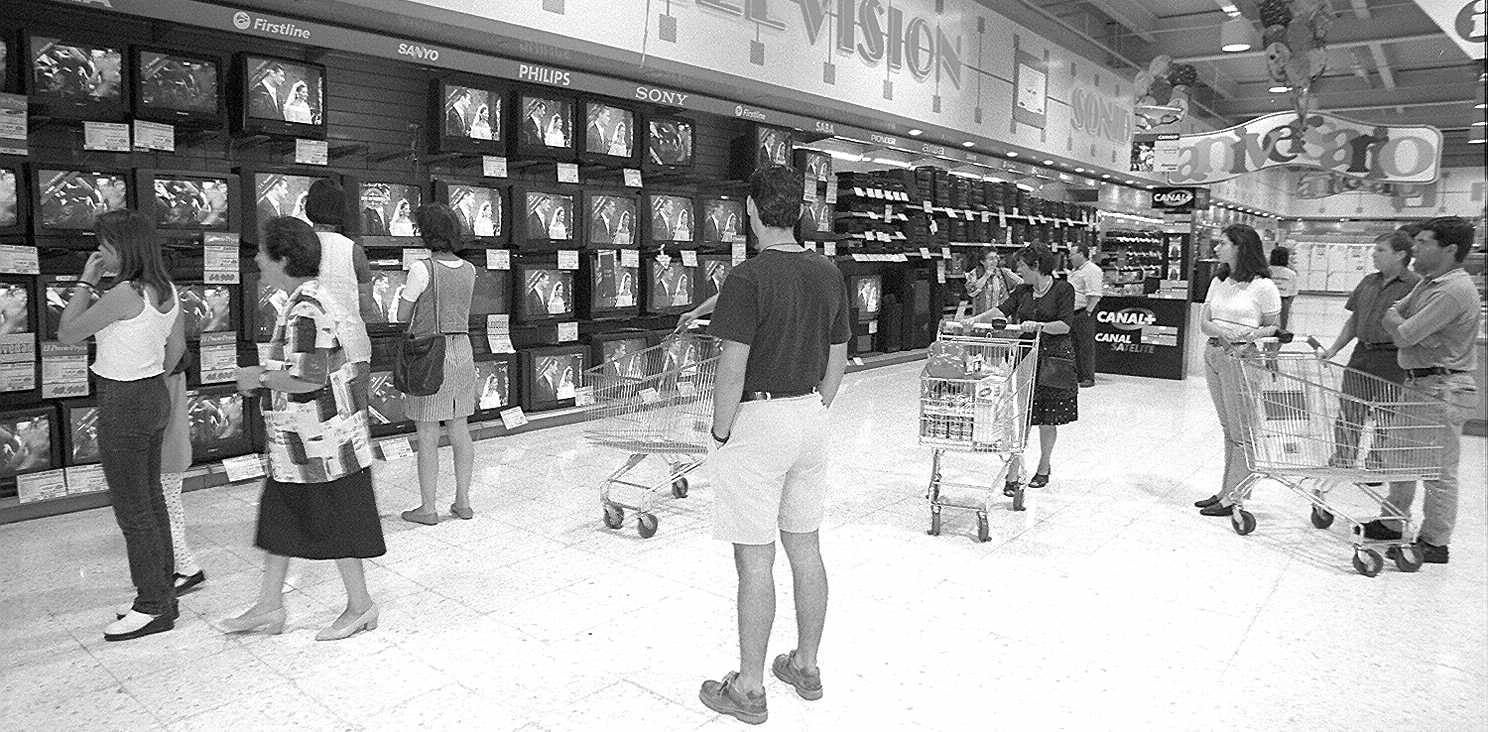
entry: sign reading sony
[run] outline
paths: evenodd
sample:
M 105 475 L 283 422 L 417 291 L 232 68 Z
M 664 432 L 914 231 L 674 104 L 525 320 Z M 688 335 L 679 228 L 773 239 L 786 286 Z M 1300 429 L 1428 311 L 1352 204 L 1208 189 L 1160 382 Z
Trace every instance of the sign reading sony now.
M 1284 112 L 1267 115 L 1227 129 L 1178 137 L 1178 167 L 1168 175 L 1171 182 L 1186 184 L 1211 183 L 1276 166 L 1304 166 L 1367 179 L 1405 183 L 1427 183 L 1438 178 L 1443 139 L 1440 131 L 1430 126 L 1375 126 L 1323 113 L 1310 114 L 1300 122 L 1295 112 Z
M 1092 136 L 1123 144 L 1131 139 L 1133 112 L 1131 108 L 1085 87 L 1076 86 L 1071 93 L 1072 123 L 1073 128 L 1084 132 Z

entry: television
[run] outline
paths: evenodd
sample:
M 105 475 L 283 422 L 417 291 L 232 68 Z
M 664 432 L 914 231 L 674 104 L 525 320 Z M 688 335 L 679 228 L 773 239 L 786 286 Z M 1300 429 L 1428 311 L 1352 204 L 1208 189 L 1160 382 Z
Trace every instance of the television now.
M 570 320 L 575 317 L 575 271 L 558 269 L 555 263 L 531 263 L 526 262 L 513 265 L 514 284 L 521 288 L 515 299 L 514 320 L 517 324 L 532 325 L 551 321 Z
M 517 93 L 514 112 L 516 116 L 514 123 L 517 129 L 514 150 L 519 157 L 537 157 L 564 160 L 573 159 L 575 152 L 574 117 L 575 103 L 572 97 L 547 90 L 528 89 Z
M 326 178 L 341 182 L 340 175 L 301 168 L 265 169 L 239 168 L 238 173 L 244 185 L 249 186 L 253 194 L 253 220 L 243 224 L 242 231 L 245 239 L 253 243 L 259 243 L 266 221 L 281 216 L 292 216 L 309 223 L 305 210 L 309 189 L 318 180 Z
M 197 389 L 187 392 L 187 410 L 193 461 L 199 463 L 249 453 L 253 448 L 249 424 L 249 405 L 246 398 L 231 385 Z
M 349 179 L 347 183 L 347 193 L 356 196 L 357 217 L 355 221 L 362 245 L 373 247 L 420 247 L 424 244 L 418 235 L 413 213 L 427 200 L 424 186 L 410 181 Z
M 0 480 L 11 479 L 20 475 L 56 468 L 59 447 L 57 413 L 52 407 L 34 407 L 0 411 Z
M 675 337 L 668 331 L 656 332 L 653 337 L 656 343 L 661 346 L 659 350 L 660 359 L 658 364 L 653 364 L 653 368 L 657 368 L 659 373 L 676 374 L 680 376 L 690 376 L 694 374 L 698 365 L 703 361 L 717 355 L 717 342 L 688 337 Z
M 407 416 L 404 401 L 405 396 L 394 384 L 392 371 L 374 368 L 370 376 L 368 391 L 368 421 L 371 434 L 378 437 L 392 434 L 405 433 L 413 430 L 413 425 Z
M 218 56 L 136 46 L 131 52 L 133 77 L 132 93 L 134 117 L 189 128 L 203 129 L 221 127 L 225 116 L 222 89 L 222 62 Z
M 639 380 L 645 378 L 652 366 L 648 362 L 649 354 L 644 352 L 654 344 L 651 334 L 646 331 L 628 329 L 590 336 L 591 362 L 595 368 L 601 367 L 600 372 L 603 377 L 614 379 Z
M 576 192 L 568 188 L 519 186 L 513 188 L 514 205 L 518 206 L 513 245 L 514 250 L 528 252 L 551 252 L 562 249 L 579 249 L 583 242 L 577 235 L 575 213 Z
M 682 246 L 690 246 L 695 242 L 696 234 L 693 198 L 683 195 L 663 193 L 651 193 L 646 196 L 648 228 L 646 232 L 646 242 L 652 247 L 663 248 L 667 245 Z
M 695 300 L 700 303 L 711 297 L 718 295 L 725 280 L 735 266 L 731 255 L 707 254 L 701 254 L 698 258 L 698 266 L 696 270 Z
M 829 154 L 815 150 L 801 149 L 795 149 L 794 154 L 795 167 L 802 172 L 807 179 L 830 184 L 834 183 L 832 159 Z
M 467 251 L 467 258 L 472 260 L 476 273 L 469 314 L 473 318 L 481 318 L 493 314 L 506 314 L 511 312 L 512 288 L 512 272 L 508 270 L 487 269 L 484 263 L 484 255 L 477 257 L 471 256 Z
M 468 242 L 480 247 L 497 246 L 505 242 L 510 231 L 510 209 L 507 198 L 508 190 L 505 186 L 493 186 L 481 182 L 443 179 L 435 181 L 436 199 L 445 203 L 454 213 Z
M 308 62 L 249 53 L 239 53 L 237 61 L 239 74 L 238 109 L 234 119 L 238 133 L 249 135 L 271 135 L 323 139 L 326 134 L 325 103 L 326 70 L 324 66 Z
M 11 336 L 19 334 L 34 334 L 37 330 L 38 321 L 34 314 L 36 306 L 32 293 L 32 277 L 19 275 L 0 274 L 0 336 Z
M 263 281 L 257 274 L 243 277 L 244 297 L 253 296 L 255 304 L 252 323 L 249 332 L 255 342 L 266 342 L 271 340 L 277 322 L 288 302 L 288 293 Z
M 399 327 L 398 311 L 402 300 L 402 295 L 407 283 L 408 271 L 403 269 L 401 260 L 372 260 L 368 262 L 371 270 L 371 296 L 376 308 L 373 312 L 362 313 L 363 320 L 370 330 L 387 330 Z
M 872 320 L 878 317 L 881 308 L 882 300 L 882 280 L 880 275 L 855 275 L 848 278 L 848 288 L 852 309 L 859 320 Z
M 508 97 L 503 86 L 488 81 L 465 78 L 436 79 L 431 85 L 430 124 L 432 148 L 435 153 L 457 153 L 477 155 L 504 155 L 507 149 L 506 140 Z
M 72 120 L 115 121 L 124 119 L 128 110 L 124 87 L 125 71 L 121 44 L 100 42 L 76 38 L 65 38 L 58 35 L 34 34 L 29 37 L 30 83 L 28 93 L 30 113 L 35 116 Z
M 219 284 L 187 283 L 177 282 L 176 286 L 185 335 L 188 340 L 198 339 L 205 333 L 234 331 L 237 327 L 233 303 L 236 286 Z
M 482 416 L 518 405 L 519 401 L 516 389 L 519 382 L 517 370 L 519 369 L 517 354 L 486 354 L 476 357 L 475 365 L 476 411 L 478 416 Z
M 701 211 L 703 219 L 702 234 L 702 242 L 706 245 L 721 245 L 730 244 L 744 236 L 747 230 L 747 224 L 744 200 L 739 198 L 719 197 L 703 197 L 701 201 Z
M 585 234 L 584 240 L 590 248 L 601 249 L 605 248 L 632 249 L 639 247 L 639 234 L 637 220 L 637 197 L 634 193 L 613 191 L 586 191 L 583 196 L 583 227 Z
M 692 167 L 695 159 L 695 123 L 689 119 L 678 117 L 651 117 L 647 122 L 646 150 L 644 168 L 655 171 L 666 171 Z
M 592 320 L 631 318 L 639 316 L 639 267 L 625 266 L 620 250 L 602 249 L 589 252 L 581 259 L 580 302 L 584 304 L 581 310 L 585 317 Z
M 651 315 L 678 314 L 691 309 L 696 304 L 694 279 L 696 267 L 685 266 L 680 258 L 672 258 L 665 264 L 654 258 L 647 258 L 643 262 L 645 288 L 644 311 Z
M 99 463 L 101 459 L 98 437 L 99 423 L 99 408 L 94 400 L 68 400 L 60 403 L 62 418 L 62 431 L 63 441 L 61 449 L 65 466 L 78 466 Z
M 136 171 L 137 190 L 153 194 L 140 196 L 141 210 L 155 222 L 157 230 L 166 235 L 207 231 L 220 232 L 236 232 L 241 228 L 238 204 L 238 180 L 236 175 L 191 171 L 141 170 Z
M 37 309 L 41 341 L 56 340 L 62 314 L 74 295 L 78 279 L 77 275 L 42 275 L 38 280 L 37 296 L 39 301 Z
M 794 131 L 788 128 L 757 124 L 752 127 L 747 135 L 735 141 L 731 151 L 738 178 L 744 178 L 749 173 L 770 165 L 791 165 L 793 160 L 794 144 Z
M 12 56 L 14 48 L 11 38 L 0 30 L 0 92 L 16 92 L 20 88 L 16 78 L 16 63 Z
M 31 188 L 34 201 L 32 221 L 36 237 L 92 237 L 96 217 L 103 212 L 131 207 L 132 200 L 129 176 L 122 170 L 79 169 L 66 166 L 41 163 L 33 165 L 34 174 Z M 79 242 L 91 249 L 91 241 Z
M 834 206 L 824 201 L 808 201 L 804 203 L 798 229 L 799 234 L 802 239 L 810 240 L 833 239 L 834 221 Z
M 587 162 L 620 166 L 636 166 L 640 158 L 640 129 L 644 123 L 637 108 L 606 99 L 589 98 L 582 101 L 585 124 L 580 135 L 579 156 L 580 160 Z
M 581 385 L 587 361 L 586 356 L 587 346 L 575 344 L 535 348 L 522 351 L 522 405 L 525 412 L 535 412 L 573 406 L 577 386 Z
M 20 163 L 0 159 L 0 238 L 23 235 L 26 229 L 27 219 L 27 211 L 26 200 L 23 195 L 23 183 L 25 178 Z

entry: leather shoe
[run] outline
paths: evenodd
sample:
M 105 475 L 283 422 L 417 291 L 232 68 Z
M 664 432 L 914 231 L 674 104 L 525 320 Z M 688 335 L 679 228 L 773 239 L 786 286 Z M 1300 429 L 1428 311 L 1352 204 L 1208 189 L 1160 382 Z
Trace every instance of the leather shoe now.
M 1200 510 L 1200 514 L 1204 516 L 1219 517 L 1223 517 L 1232 516 L 1234 509 L 1233 505 L 1222 505 L 1217 503 Z
M 175 591 L 178 597 L 193 591 L 201 585 L 206 579 L 204 572 L 200 570 L 191 575 L 185 575 L 177 573 L 174 575 Z
M 132 610 L 127 614 L 106 627 L 104 633 L 104 640 L 108 642 L 125 641 L 172 630 L 178 614 L 173 611 L 158 615 L 148 615 Z
M 1210 497 L 1193 503 L 1194 507 L 1199 508 L 1207 508 L 1215 505 L 1220 502 L 1220 498 L 1217 494 Z
M 1449 560 L 1448 546 L 1443 545 L 1441 546 L 1432 545 L 1419 539 L 1415 542 L 1424 563 L 1439 564 L 1447 564 Z
M 1366 539 L 1377 541 L 1399 541 L 1402 537 L 1402 531 L 1385 525 L 1381 520 L 1378 519 L 1367 522 L 1363 527 L 1363 534 Z
M 261 631 L 271 635 L 277 635 L 283 632 L 287 616 L 285 608 L 281 607 L 256 614 L 248 612 L 236 617 L 222 620 L 218 622 L 217 627 L 222 633 L 241 633 Z

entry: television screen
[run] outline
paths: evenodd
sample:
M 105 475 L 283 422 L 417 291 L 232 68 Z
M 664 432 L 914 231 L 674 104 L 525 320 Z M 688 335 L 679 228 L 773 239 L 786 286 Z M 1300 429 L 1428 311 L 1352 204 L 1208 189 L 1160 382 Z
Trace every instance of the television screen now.
M 584 151 L 591 154 L 621 159 L 633 158 L 636 150 L 636 115 L 631 109 L 593 101 L 584 103 L 586 122 L 584 138 Z
M 832 181 L 833 172 L 831 156 L 826 153 L 812 150 L 797 150 L 795 154 L 796 160 L 796 167 L 801 170 L 812 180 L 820 182 L 828 182 Z
M 0 36 L 0 91 L 7 92 L 12 91 L 12 85 L 10 75 L 13 66 L 10 59 L 10 55 L 11 49 L 9 39 Z
M 365 322 L 370 324 L 399 323 L 398 310 L 407 281 L 407 271 L 401 268 L 401 262 L 385 266 L 373 265 L 371 286 L 372 297 L 377 309 L 375 313 L 364 313 Z
M 493 270 L 476 264 L 475 270 L 476 274 L 472 295 L 470 313 L 471 317 L 509 313 L 511 309 L 511 271 Z
M 694 287 L 693 276 L 694 268 L 685 266 L 678 257 L 664 265 L 654 260 L 647 260 L 647 269 L 649 273 L 649 282 L 648 311 L 654 313 L 664 313 L 689 308 L 694 304 Z
M 705 356 L 703 343 L 696 338 L 668 338 L 663 341 L 665 347 L 662 350 L 663 357 L 661 369 L 662 373 L 677 373 L 685 375 L 689 375 L 695 371 L 696 367 Z
M 853 300 L 853 308 L 862 316 L 875 316 L 880 312 L 882 288 L 880 275 L 861 275 L 852 277 L 849 282 L 849 290 Z
M 54 434 L 52 413 L 48 411 L 26 410 L 14 412 L 0 413 L 0 479 L 11 478 L 18 475 L 52 468 L 54 460 Z
M 30 318 L 30 286 L 23 282 L 8 279 L 0 279 L 0 336 L 33 332 L 34 328 Z
M 828 233 L 833 230 L 834 219 L 833 206 L 823 201 L 808 201 L 803 206 L 800 224 L 800 231 L 803 236 L 813 234 Z
M 239 452 L 249 447 L 244 398 L 241 394 L 228 390 L 215 389 L 207 392 L 192 391 L 187 393 L 187 408 L 193 457 L 197 461 Z
M 64 405 L 64 412 L 67 423 L 68 447 L 66 464 L 71 466 L 92 464 L 101 461 L 98 440 L 98 430 L 99 408 L 95 405 L 78 403 Z
M 612 247 L 637 248 L 637 228 L 636 223 L 637 205 L 635 196 L 591 193 L 586 196 L 587 203 L 585 220 L 586 240 L 594 248 Z
M 386 433 L 393 430 L 378 430 L 379 427 L 384 427 L 397 425 L 407 422 L 407 417 L 404 402 L 404 395 L 394 384 L 392 371 L 373 371 L 370 377 L 368 401 L 369 422 L 375 432 Z
M 244 127 L 247 131 L 285 133 L 303 133 L 324 126 L 324 100 L 325 70 L 319 65 L 282 59 L 245 54 L 243 62 L 245 90 Z
M 256 293 L 256 302 L 254 328 L 256 336 L 255 340 L 262 342 L 270 340 L 277 322 L 288 302 L 288 293 L 260 281 L 255 289 Z
M 444 82 L 441 86 L 442 106 L 442 137 L 483 143 L 497 143 L 503 139 L 502 123 L 504 98 L 492 90 Z
M 650 345 L 649 339 L 643 335 L 632 338 L 610 339 L 597 342 L 596 355 L 602 360 L 604 376 L 628 379 L 643 379 L 646 375 L 647 365 L 647 354 L 643 353 Z
M 769 165 L 791 165 L 793 150 L 793 134 L 792 130 L 761 125 L 756 127 L 755 143 L 756 141 L 755 158 L 757 168 Z
M 0 167 L 0 231 L 16 227 L 21 224 L 20 215 L 21 210 L 20 193 L 20 179 L 17 169 L 12 167 Z
M 573 219 L 574 199 L 572 195 L 530 190 L 525 192 L 525 202 L 526 222 L 524 235 L 527 241 L 552 241 L 565 242 L 572 241 L 574 237 Z
M 446 188 L 446 197 L 447 203 L 454 213 L 466 235 L 481 238 L 498 238 L 504 236 L 504 200 L 503 189 L 465 184 L 449 183 Z
M 423 192 L 420 186 L 401 183 L 364 181 L 359 183 L 359 190 L 361 234 L 366 236 L 417 237 L 413 213 L 423 202 Z
M 593 313 L 599 313 L 637 307 L 638 271 L 636 267 L 623 266 L 617 250 L 600 250 L 594 254 L 593 267 L 590 273 L 591 294 L 589 307 Z
M 476 361 L 476 405 L 478 410 L 496 410 L 508 408 L 514 404 L 512 385 L 512 361 L 506 358 Z
M 576 385 L 581 382 L 585 364 L 585 360 L 582 351 L 569 350 L 568 352 L 537 353 L 532 354 L 532 391 L 530 401 L 536 408 L 575 398 Z
M 39 313 L 42 320 L 41 340 L 55 340 L 60 326 L 61 315 L 74 295 L 77 281 L 76 277 L 59 278 L 44 276 L 41 280 L 39 296 L 45 309 Z
M 225 230 L 229 228 L 229 198 L 231 194 L 229 179 L 219 177 L 170 175 L 166 176 L 156 176 L 153 181 L 154 208 L 157 228 L 165 229 L 208 230 Z
M 519 139 L 522 146 L 532 149 L 546 149 L 560 151 L 573 148 L 573 103 L 568 100 L 543 96 L 539 94 L 521 94 L 519 109 L 521 115 Z
M 697 290 L 695 294 L 696 301 L 701 302 L 719 293 L 724 281 L 735 266 L 730 256 L 715 256 L 703 255 L 699 257 Z
M 53 37 L 34 36 L 30 39 L 32 83 L 29 88 L 30 101 L 41 104 L 46 114 L 78 118 L 122 115 L 125 106 L 122 81 L 123 57 L 118 47 L 72 41 Z
M 231 285 L 177 284 L 177 291 L 186 338 L 191 339 L 199 339 L 203 333 L 228 331 L 233 330 Z
M 257 172 L 253 174 L 254 181 L 257 233 L 261 237 L 263 228 L 268 220 L 281 216 L 293 216 L 309 223 L 305 210 L 309 188 L 319 178 L 314 176 L 265 172 Z
M 678 118 L 651 118 L 648 123 L 647 149 L 646 160 L 651 166 L 668 167 L 683 167 L 692 166 L 694 159 L 694 124 L 689 120 Z
M 123 173 L 40 168 L 38 172 L 39 227 L 44 230 L 57 231 L 91 231 L 98 214 L 128 207 L 129 182 Z
M 220 65 L 217 59 L 146 49 L 136 49 L 135 75 L 136 83 L 135 112 L 137 116 L 172 122 L 196 120 L 220 122 Z
M 574 312 L 574 272 L 554 268 L 524 266 L 519 271 L 522 278 L 522 294 L 520 319 L 530 321 L 571 317 Z
M 651 211 L 650 216 L 652 242 L 690 242 L 694 240 L 693 202 L 691 198 L 673 195 L 653 194 L 650 198 Z
M 703 238 L 704 243 L 730 243 L 745 231 L 745 216 L 744 201 L 735 199 L 713 198 L 704 198 L 702 205 L 704 219 Z

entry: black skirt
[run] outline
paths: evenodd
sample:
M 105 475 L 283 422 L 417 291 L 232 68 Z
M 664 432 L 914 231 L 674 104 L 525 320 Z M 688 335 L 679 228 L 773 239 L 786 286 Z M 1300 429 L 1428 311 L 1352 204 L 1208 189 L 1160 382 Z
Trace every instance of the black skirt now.
M 372 558 L 387 553 L 372 483 L 371 472 L 368 468 L 327 483 L 302 484 L 278 482 L 270 478 L 266 479 L 260 501 L 255 545 L 274 555 L 311 559 Z

